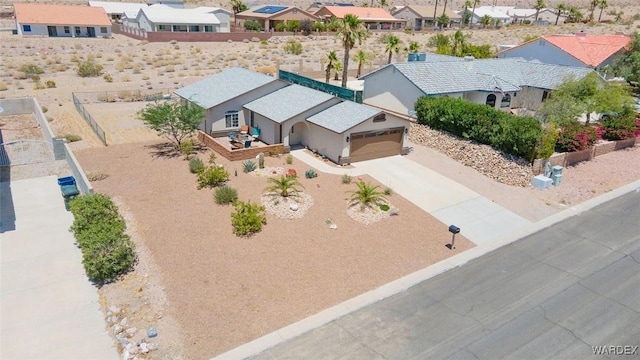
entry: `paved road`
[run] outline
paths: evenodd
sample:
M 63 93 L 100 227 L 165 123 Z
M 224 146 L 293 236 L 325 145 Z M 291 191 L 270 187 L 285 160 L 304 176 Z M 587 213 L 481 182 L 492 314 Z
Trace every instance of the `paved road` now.
M 75 246 L 73 235 L 68 230 L 73 220 L 72 214 L 66 212 L 55 175 L 39 178 L 15 181 L 0 183 L 0 263 L 1 267 L 0 288 L 0 324 L 1 330 L 0 359 L 115 359 L 119 358 L 113 342 L 107 332 L 96 289 L 90 284 L 84 272 L 80 250 Z
M 543 359 L 573 359 L 604 358 L 593 354 L 592 346 L 630 346 L 613 350 L 632 352 L 640 343 L 640 218 L 640 191 L 634 191 L 549 227 L 461 266 L 425 281 L 405 291 L 338 319 L 264 352 L 252 359 Z M 634 355 L 626 358 L 640 358 L 640 349 Z

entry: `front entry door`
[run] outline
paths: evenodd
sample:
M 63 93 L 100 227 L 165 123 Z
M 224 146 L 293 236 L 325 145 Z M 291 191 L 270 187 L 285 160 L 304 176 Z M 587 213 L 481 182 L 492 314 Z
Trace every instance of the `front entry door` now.
M 94 27 L 89 27 L 87 28 L 88 34 L 88 36 L 92 38 L 94 38 L 96 36 L 95 29 Z
M 57 28 L 54 26 L 48 26 L 48 33 L 49 37 L 57 37 Z

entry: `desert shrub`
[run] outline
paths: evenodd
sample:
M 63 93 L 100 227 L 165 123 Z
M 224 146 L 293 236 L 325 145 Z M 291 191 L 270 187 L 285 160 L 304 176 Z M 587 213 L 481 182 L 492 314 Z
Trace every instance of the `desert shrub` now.
M 357 190 L 347 191 L 350 196 L 349 201 L 349 206 L 354 206 L 359 204 L 363 208 L 369 205 L 377 205 L 377 206 L 388 203 L 384 193 L 378 190 L 379 185 L 374 185 L 366 183 L 362 181 L 356 182 Z
M 179 146 L 180 152 L 182 153 L 187 157 L 188 157 L 194 152 L 195 142 L 193 139 L 189 139 L 182 141 Z
M 97 181 L 103 180 L 107 178 L 108 178 L 109 174 L 102 170 L 97 170 L 95 171 L 90 171 L 86 173 L 87 179 L 92 182 Z
M 208 162 L 211 164 L 215 164 L 217 156 L 216 155 L 214 152 L 212 152 L 209 157 Z
M 305 171 L 305 178 L 310 179 L 317 177 L 317 173 L 314 169 L 310 169 Z
M 386 212 L 387 211 L 390 209 L 389 205 L 385 204 L 380 205 L 379 207 L 381 210 Z
M 111 75 L 109 74 L 105 74 L 103 77 L 104 80 L 109 83 L 113 82 L 113 79 Z
M 537 148 L 537 152 L 536 157 L 543 159 L 547 159 L 553 154 L 555 149 L 558 136 L 558 132 L 557 127 L 553 124 L 548 124 L 543 130 L 543 134 L 541 137 L 540 142 Z
M 22 80 L 27 79 L 27 74 L 23 72 L 16 72 L 13 74 L 13 78 L 17 80 Z
M 391 196 L 393 194 L 393 190 L 389 187 L 386 187 L 383 192 L 385 196 Z
M 6 83 L 0 81 L 0 91 L 4 91 L 8 90 L 8 85 L 7 87 Z
M 284 51 L 287 53 L 290 53 L 294 55 L 300 55 L 302 52 L 302 44 L 298 41 L 292 38 L 290 38 L 287 42 L 284 47 Z
M 102 65 L 90 60 L 89 60 L 78 63 L 77 74 L 82 77 L 96 77 L 100 75 L 103 69 Z
M 205 167 L 203 162 L 200 158 L 194 157 L 189 160 L 189 169 L 191 173 L 196 174 L 201 172 L 204 171 Z
M 225 185 L 220 187 L 215 190 L 214 195 L 215 202 L 218 204 L 228 204 L 232 203 L 237 200 L 238 196 L 237 189 Z
M 55 81 L 51 80 L 47 80 L 45 83 L 45 86 L 48 88 L 55 88 L 56 86 L 56 85 Z
M 317 21 L 313 23 L 313 31 L 315 31 L 324 32 L 326 29 L 326 27 L 324 23 Z
M 45 89 L 45 87 L 42 83 L 38 81 L 39 82 L 36 82 L 34 86 L 34 90 L 40 90 Z
M 258 156 L 258 166 L 260 169 L 264 169 L 265 163 L 264 157 L 264 153 L 260 153 Z
M 242 163 L 243 167 L 243 172 L 245 173 L 249 173 L 255 170 L 256 170 L 256 164 L 252 160 L 248 160 Z
M 341 180 L 343 185 L 344 184 L 350 184 L 352 182 L 352 178 L 351 176 L 347 174 L 343 174 Z
M 600 121 L 600 125 L 602 130 L 602 138 L 608 140 L 622 140 L 634 137 L 637 126 L 636 118 L 626 116 L 628 117 L 622 116 L 616 117 L 608 117 Z
M 198 180 L 198 189 L 201 189 L 205 187 L 215 187 L 219 186 L 223 184 L 229 180 L 229 173 L 224 167 L 220 165 L 213 166 L 207 167 L 204 170 L 197 174 Z
M 237 201 L 234 204 L 235 211 L 231 213 L 231 221 L 234 233 L 239 236 L 249 236 L 262 230 L 262 226 L 266 223 L 265 207 L 256 203 Z
M 300 29 L 305 36 L 306 36 L 310 35 L 313 29 L 313 24 L 311 20 L 307 19 L 302 19 L 304 20 L 299 21 Z
M 293 157 L 292 155 L 288 155 L 285 160 L 286 162 L 286 164 L 291 165 L 293 162 Z
M 298 20 L 288 20 L 284 23 L 287 31 L 294 32 L 300 31 L 301 27 L 300 21 Z
M 100 285 L 118 280 L 119 277 L 132 269 L 136 259 L 134 244 L 125 232 L 126 225 L 116 206 L 108 196 L 100 194 L 78 196 L 70 202 L 70 210 L 74 217 L 74 221 L 70 229 L 73 233 L 82 252 L 85 271 L 90 279 Z
M 284 22 L 281 22 L 276 24 L 275 29 L 276 32 L 284 32 L 286 30 L 286 26 Z
M 25 73 L 28 77 L 32 77 L 37 76 L 44 73 L 44 70 L 38 66 L 30 63 L 29 63 L 21 65 L 18 70 L 21 72 Z
M 462 99 L 446 98 L 434 98 L 420 97 L 415 104 L 418 123 L 427 125 L 432 128 L 449 132 L 455 135 L 474 140 L 478 142 L 490 145 L 499 150 L 531 160 L 535 155 L 537 146 L 542 135 L 542 129 L 540 123 L 532 117 L 519 117 L 492 108 L 482 104 L 476 104 Z
M 67 139 L 65 140 L 69 143 L 80 141 L 82 140 L 82 137 L 76 134 L 66 134 L 62 135 L 62 138 Z
M 47 108 L 49 107 L 43 106 L 42 105 L 41 110 L 43 113 L 47 113 L 49 109 Z
M 559 129 L 559 133 L 556 145 L 556 151 L 561 152 L 570 152 L 586 150 L 592 146 L 597 140 L 597 133 L 594 126 L 582 124 L 575 120 L 564 122 Z
M 248 20 L 244 22 L 244 26 L 245 30 L 250 31 L 259 31 L 261 30 L 261 26 L 259 22 L 252 20 Z

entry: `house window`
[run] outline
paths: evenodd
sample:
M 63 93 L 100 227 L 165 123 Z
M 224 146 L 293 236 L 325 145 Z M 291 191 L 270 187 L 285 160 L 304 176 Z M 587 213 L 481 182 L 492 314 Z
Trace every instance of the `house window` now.
M 496 99 L 496 95 L 494 94 L 489 94 L 486 99 L 486 105 L 487 105 L 493 108 L 494 106 L 495 108 Z
M 205 32 L 213 32 L 213 26 L 211 25 L 205 25 L 204 28 Z
M 170 27 L 167 25 L 158 25 L 158 31 L 170 31 Z
M 225 126 L 228 128 L 234 128 L 239 126 L 239 122 L 238 111 L 227 111 L 225 114 Z
M 298 13 L 298 9 L 294 8 L 293 10 L 292 8 L 292 14 L 297 14 Z
M 196 25 L 192 25 L 189 27 L 189 31 L 192 32 L 200 32 L 200 26 Z
M 102 34 L 106 34 L 107 32 L 107 27 L 101 27 L 100 29 Z
M 81 33 L 80 27 L 75 27 L 75 33 L 78 37 L 80 35 L 80 31 Z
M 70 27 L 68 26 L 64 26 L 64 33 L 66 34 L 70 34 Z
M 172 30 L 173 28 L 173 32 L 187 32 L 187 26 L 185 25 L 173 25 Z
M 23 32 L 31 32 L 31 25 L 23 25 Z
M 543 102 L 548 98 L 549 92 L 547 91 L 543 91 L 542 98 L 541 102 L 542 101 Z
M 377 115 L 373 118 L 373 122 L 382 122 L 386 121 L 386 114 L 382 113 L 382 114 Z
M 257 127 L 255 126 L 254 113 L 252 110 L 250 113 L 250 126 L 253 128 Z
M 296 125 L 292 125 L 291 130 L 292 135 L 294 132 L 294 126 Z
M 502 108 L 506 108 L 510 107 L 511 101 L 511 97 L 509 94 L 505 94 L 503 98 L 501 99 L 501 103 L 500 107 Z

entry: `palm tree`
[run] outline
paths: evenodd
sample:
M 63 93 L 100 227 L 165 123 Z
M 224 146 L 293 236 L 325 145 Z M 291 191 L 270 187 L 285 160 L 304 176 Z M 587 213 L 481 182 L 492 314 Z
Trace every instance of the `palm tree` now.
M 472 6 L 471 4 L 471 0 L 465 0 L 464 5 L 464 9 L 461 22 L 461 28 L 463 28 L 467 20 L 468 12 L 468 8 Z
M 442 15 L 445 15 L 447 4 L 448 0 L 445 0 L 444 6 L 443 8 Z
M 544 0 L 537 0 L 535 5 L 534 8 L 536 11 L 535 15 L 535 19 L 536 23 L 538 21 L 539 11 L 544 8 L 545 8 L 546 4 L 545 4 Z
M 483 28 L 485 28 L 492 23 L 492 18 L 487 14 L 488 15 L 484 15 L 480 20 L 480 22 L 483 26 Z
M 608 6 L 607 0 L 600 0 L 598 7 L 599 7 L 600 11 L 599 15 L 598 22 L 601 22 L 601 18 L 602 16 L 603 10 L 607 8 Z
M 590 3 L 589 8 L 590 12 L 589 21 L 593 21 L 594 19 L 594 14 L 595 10 L 598 5 L 600 1 L 601 0 L 590 0 Z
M 337 81 L 339 80 L 339 72 L 342 71 L 342 63 L 338 61 L 335 61 L 334 66 L 334 71 L 335 69 L 334 76 L 334 80 Z
M 388 64 L 391 62 L 393 53 L 399 53 L 401 48 L 401 41 L 397 36 L 393 35 L 389 35 L 386 39 L 385 52 L 389 52 L 388 60 Z
M 388 6 L 388 4 L 387 0 L 379 0 L 379 4 L 381 8 L 384 8 Z
M 283 197 L 287 197 L 291 195 L 297 196 L 299 191 L 298 187 L 304 188 L 304 186 L 298 182 L 298 180 L 294 177 L 288 177 L 282 174 L 280 178 L 267 178 L 267 180 L 270 185 L 265 188 L 262 192 L 269 193 L 275 193 L 275 194 Z
M 236 14 L 243 11 L 247 10 L 249 8 L 241 1 L 243 0 L 231 0 L 230 3 L 230 7 L 232 8 L 234 19 L 234 24 L 236 24 Z
M 473 5 L 472 12 L 470 20 L 471 27 L 473 28 L 473 21 L 475 14 L 475 10 L 476 6 L 480 3 L 480 0 L 473 0 Z
M 414 53 L 418 52 L 420 48 L 420 44 L 416 41 L 410 41 L 408 49 L 409 52 Z
M 358 78 L 361 76 L 362 72 L 363 65 L 368 64 L 373 57 L 374 55 L 361 49 L 355 54 L 354 59 L 358 64 L 356 78 Z
M 361 44 L 363 40 L 367 38 L 368 32 L 363 22 L 356 16 L 352 14 L 346 14 L 343 19 L 339 20 L 338 32 L 336 36 L 341 39 L 344 47 L 343 68 L 342 83 L 341 87 L 346 87 L 348 72 L 349 53 L 356 43 Z
M 330 77 L 331 71 L 334 67 L 334 64 L 338 61 L 336 51 L 332 51 L 327 54 L 327 58 L 328 62 L 325 72 L 326 72 L 326 83 L 330 83 Z
M 465 45 L 466 41 L 465 36 L 462 32 L 463 31 L 457 30 L 453 37 L 453 44 L 451 50 L 451 55 L 454 56 L 461 56 L 461 55 L 464 50 Z
M 560 3 L 557 8 L 557 15 L 555 23 L 556 27 L 558 24 L 559 18 L 567 9 L 566 5 L 564 3 Z
M 435 4 L 434 11 L 433 20 L 435 24 L 436 28 L 438 24 L 437 21 L 437 14 L 438 0 L 435 0 Z
M 375 205 L 379 206 L 388 202 L 383 192 L 378 190 L 379 186 L 366 183 L 362 181 L 359 181 L 355 183 L 359 189 L 355 190 L 347 191 L 347 193 L 351 195 L 349 199 L 349 206 L 354 206 L 360 204 L 362 210 L 366 206 Z

